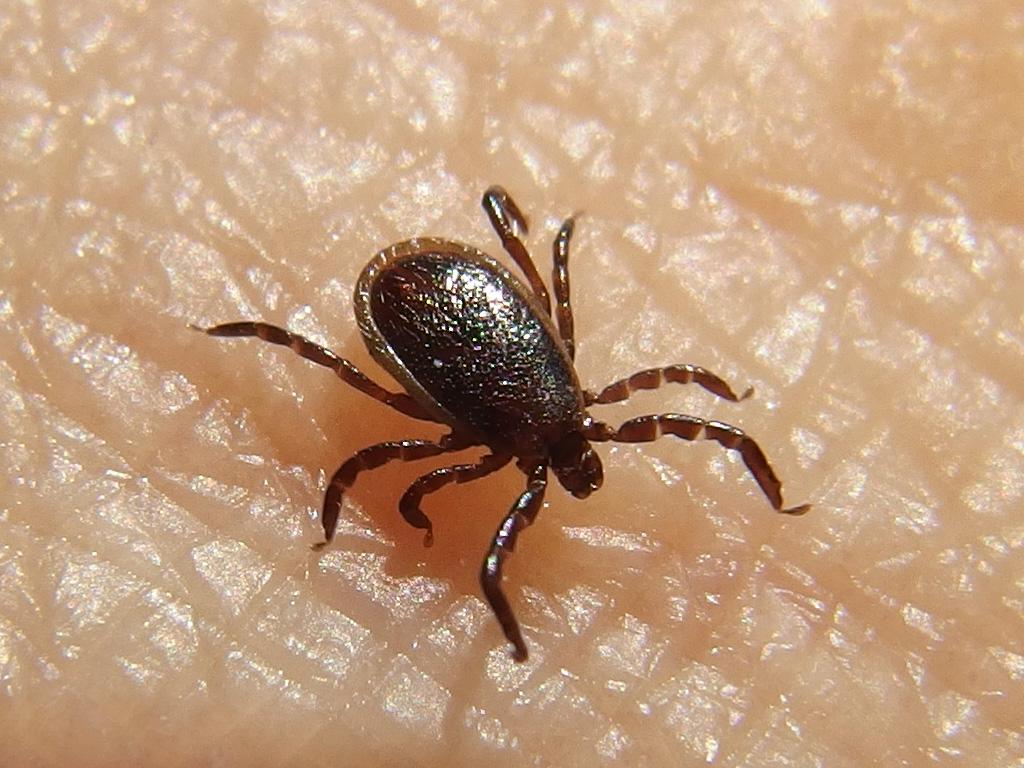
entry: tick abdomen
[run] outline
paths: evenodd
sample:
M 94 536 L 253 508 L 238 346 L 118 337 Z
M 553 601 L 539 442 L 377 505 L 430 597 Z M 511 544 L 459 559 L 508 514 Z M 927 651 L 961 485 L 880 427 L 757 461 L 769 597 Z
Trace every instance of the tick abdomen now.
M 371 319 L 375 328 L 364 335 L 374 354 L 395 376 L 412 378 L 453 421 L 468 426 L 488 442 L 511 444 L 526 436 L 538 437 L 550 429 L 564 429 L 580 420 L 583 412 L 582 398 L 572 364 L 547 313 L 539 308 L 535 298 L 498 263 L 475 249 L 449 242 L 420 239 L 412 249 L 400 244 L 385 251 L 366 268 L 357 291 L 357 305 L 361 300 Z M 389 349 L 373 349 L 382 340 Z

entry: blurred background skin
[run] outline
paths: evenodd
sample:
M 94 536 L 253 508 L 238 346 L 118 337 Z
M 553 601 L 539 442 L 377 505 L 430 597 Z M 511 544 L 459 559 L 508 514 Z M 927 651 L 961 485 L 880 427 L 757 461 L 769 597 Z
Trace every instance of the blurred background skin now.
M 4 765 L 682 765 L 1021 764 L 1024 444 L 1022 277 L 1024 17 L 1015 3 L 581 3 L 137 2 L 23 0 L 0 10 L 0 748 Z M 348 498 L 335 544 L 314 554 L 324 476 L 355 450 L 378 440 L 437 435 L 437 430 L 395 415 L 285 350 L 254 341 L 215 340 L 187 331 L 186 324 L 261 317 L 316 338 L 377 376 L 357 336 L 349 299 L 356 275 L 376 249 L 417 234 L 438 234 L 500 252 L 478 203 L 487 184 L 504 183 L 531 219 L 530 246 L 546 276 L 552 236 L 563 216 L 582 210 L 572 260 L 580 377 L 593 389 L 647 365 L 701 363 L 757 396 L 737 406 L 678 385 L 600 411 L 611 421 L 674 410 L 734 422 L 760 440 L 785 484 L 787 502 L 816 505 L 804 519 L 775 516 L 739 462 L 710 443 L 604 447 L 606 488 L 583 503 L 550 485 L 547 505 L 508 565 L 506 585 L 530 642 L 531 662 L 516 666 L 478 590 L 476 571 L 492 533 L 524 482 L 515 469 L 428 500 L 437 542 L 429 551 L 395 511 L 401 489 L 433 463 L 399 466 L 363 476 Z

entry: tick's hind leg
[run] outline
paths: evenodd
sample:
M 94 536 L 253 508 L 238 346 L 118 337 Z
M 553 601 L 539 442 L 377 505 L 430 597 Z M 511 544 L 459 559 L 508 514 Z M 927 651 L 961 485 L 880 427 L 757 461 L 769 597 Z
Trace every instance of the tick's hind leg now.
M 596 394 L 587 392 L 587 404 L 607 404 L 623 401 L 636 391 L 656 389 L 666 383 L 677 383 L 682 384 L 695 383 L 720 398 L 735 402 L 745 399 L 753 393 L 753 389 L 749 388 L 740 396 L 736 395 L 728 384 L 718 376 L 701 367 L 688 364 L 679 364 L 669 366 L 644 370 L 611 384 Z
M 570 283 L 568 265 L 570 243 L 574 229 L 574 218 L 570 217 L 562 225 L 553 244 L 553 265 L 552 280 L 555 299 L 555 314 L 560 335 L 567 349 L 570 359 L 574 359 L 575 352 L 574 331 L 574 322 L 570 299 Z
M 340 512 L 345 491 L 353 485 L 358 475 L 363 471 L 377 468 L 391 461 L 412 461 L 464 449 L 468 444 L 459 441 L 449 435 L 436 442 L 425 440 L 408 440 L 379 443 L 359 451 L 343 463 L 333 475 L 326 489 L 322 511 L 322 522 L 325 534 L 325 541 L 313 547 L 317 549 L 324 547 L 333 537 Z
M 504 467 L 511 459 L 511 454 L 485 454 L 476 464 L 461 464 L 437 469 L 418 478 L 404 493 L 399 504 L 399 510 L 407 522 L 414 527 L 425 530 L 424 544 L 429 547 L 433 542 L 432 524 L 428 517 L 421 511 L 420 506 L 423 497 L 437 491 L 447 484 L 469 482 L 486 476 Z
M 755 441 L 738 428 L 718 421 L 707 421 L 693 416 L 670 414 L 641 416 L 627 421 L 617 429 L 599 422 L 591 422 L 584 430 L 584 435 L 590 440 L 598 442 L 609 441 L 628 443 L 653 441 L 664 435 L 670 435 L 689 441 L 701 439 L 713 440 L 728 449 L 737 451 L 765 495 L 776 510 L 785 514 L 800 515 L 810 510 L 810 505 L 806 504 L 784 509 L 780 482 L 762 450 Z
M 483 591 L 507 638 L 514 646 L 514 659 L 519 662 L 526 661 L 528 654 L 518 622 L 501 587 L 503 561 L 514 549 L 519 532 L 533 523 L 542 505 L 547 482 L 547 466 L 538 463 L 527 471 L 527 487 L 507 514 L 495 535 L 489 552 L 483 564 L 480 576 Z
M 517 230 L 525 234 L 528 230 L 525 218 L 516 204 L 502 187 L 496 185 L 486 189 L 481 202 L 492 226 L 501 240 L 503 247 L 524 273 L 533 291 L 546 311 L 550 316 L 551 308 L 549 295 L 531 257 L 518 235 Z
M 257 337 L 270 343 L 288 347 L 306 359 L 333 370 L 340 379 L 362 392 L 406 415 L 429 421 L 437 421 L 406 393 L 392 393 L 376 383 L 356 368 L 352 363 L 310 340 L 280 327 L 257 321 L 239 321 L 203 328 L 192 325 L 194 329 L 216 337 Z

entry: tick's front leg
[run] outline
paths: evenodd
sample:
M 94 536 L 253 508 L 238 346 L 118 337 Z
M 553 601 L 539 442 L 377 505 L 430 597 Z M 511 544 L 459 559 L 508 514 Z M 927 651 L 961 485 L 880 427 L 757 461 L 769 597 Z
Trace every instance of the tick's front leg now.
M 506 516 L 494 537 L 490 550 L 484 561 L 480 577 L 484 593 L 501 626 L 506 637 L 514 646 L 513 658 L 518 662 L 524 662 L 529 655 L 518 623 L 501 586 L 503 561 L 513 550 L 519 532 L 533 523 L 542 505 L 547 482 L 547 467 L 543 464 L 536 464 L 527 471 L 527 487 Z

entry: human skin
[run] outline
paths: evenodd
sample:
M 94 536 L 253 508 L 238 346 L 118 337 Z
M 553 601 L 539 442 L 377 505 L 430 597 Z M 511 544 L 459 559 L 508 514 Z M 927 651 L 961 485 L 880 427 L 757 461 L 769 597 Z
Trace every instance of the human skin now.
M 0 755 L 8 766 L 205 765 L 811 765 L 1021 764 L 1024 439 L 1022 23 L 1012 4 L 599 3 L 403 4 L 398 11 L 363 3 L 54 2 L 8 4 L 0 37 L 0 324 Z M 712 443 L 600 446 L 606 486 L 583 503 L 550 482 L 545 507 L 506 565 L 506 585 L 532 655 L 516 665 L 476 582 L 488 540 L 525 481 L 515 469 L 428 498 L 436 542 L 430 550 L 396 512 L 403 487 L 443 459 L 367 472 L 347 496 L 336 541 L 315 553 L 324 480 L 352 452 L 380 440 L 439 436 L 440 430 L 393 413 L 285 349 L 256 341 L 205 338 L 186 325 L 261 318 L 317 339 L 385 382 L 358 339 L 349 296 L 362 265 L 382 246 L 420 234 L 444 235 L 501 255 L 478 202 L 489 183 L 507 186 L 532 222 L 528 244 L 545 275 L 558 222 L 580 210 L 571 263 L 580 379 L 593 389 L 641 368 L 678 362 L 702 364 L 756 396 L 737 405 L 676 384 L 594 412 L 614 424 L 637 414 L 676 411 L 735 423 L 759 440 L 783 481 L 787 502 L 814 505 L 799 519 L 775 514 L 737 458 Z

